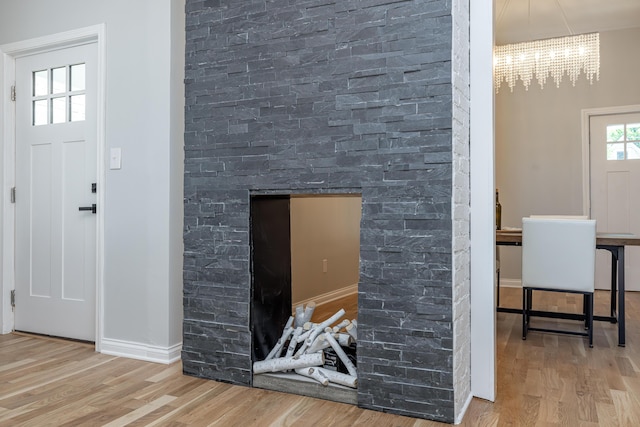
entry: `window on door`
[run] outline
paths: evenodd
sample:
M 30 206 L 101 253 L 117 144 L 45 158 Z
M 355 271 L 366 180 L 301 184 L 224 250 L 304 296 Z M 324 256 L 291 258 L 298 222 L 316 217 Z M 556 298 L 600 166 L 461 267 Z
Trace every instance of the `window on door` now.
M 68 65 L 42 70 L 34 71 L 32 75 L 32 125 L 37 126 L 79 121 L 85 120 L 86 114 L 85 110 L 86 106 L 85 63 Z
M 607 138 L 607 160 L 621 160 L 640 159 L 640 123 L 625 123 L 621 124 L 608 125 L 606 128 Z

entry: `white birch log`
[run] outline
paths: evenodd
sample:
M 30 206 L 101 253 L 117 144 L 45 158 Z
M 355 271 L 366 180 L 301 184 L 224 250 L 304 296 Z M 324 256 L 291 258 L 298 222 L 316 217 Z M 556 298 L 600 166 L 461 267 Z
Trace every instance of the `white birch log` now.
M 345 328 L 347 333 L 352 337 L 354 341 L 357 341 L 357 324 L 352 322 L 352 323 Z
M 295 320 L 294 327 L 298 327 L 303 326 L 304 322 L 303 323 L 304 312 L 304 308 L 302 304 L 299 305 L 295 307 Z
M 312 332 L 312 330 L 311 329 L 307 329 L 306 332 L 302 333 L 298 338 L 299 343 L 300 342 L 304 340 L 307 340 L 310 335 Z M 304 329 L 305 327 L 305 330 L 308 324 L 309 326 L 309 323 L 305 323 Z
M 288 338 L 293 331 L 293 327 L 292 329 L 291 326 L 294 320 L 293 316 L 290 316 L 283 330 L 282 334 L 280 338 L 274 347 L 270 352 L 265 359 L 266 360 L 279 356 L 284 344 Z
M 353 326 L 357 328 L 357 321 L 356 319 L 352 319 L 351 322 L 351 323 L 355 325 Z
M 341 347 L 348 347 L 352 344 L 353 340 L 353 339 L 350 334 L 340 333 L 338 334 L 334 333 L 333 336 Z
M 346 327 L 347 326 L 351 323 L 348 319 L 345 319 L 337 325 L 333 327 L 333 331 L 334 333 L 338 333 L 341 329 Z
M 297 327 L 294 332 L 292 337 L 291 337 L 290 341 L 285 357 L 289 357 L 293 356 L 294 353 L 298 343 L 298 338 L 301 334 L 303 329 L 301 328 L 303 327 Z
M 317 325 L 312 322 L 306 322 L 303 326 L 306 331 L 314 329 Z
M 326 340 L 324 334 L 320 334 L 314 341 L 307 349 L 307 353 L 314 353 L 322 350 L 329 347 L 330 345 Z M 308 340 L 304 342 L 308 342 Z
M 303 316 L 303 324 L 307 322 L 310 322 L 314 311 L 316 306 L 316 302 L 310 301 L 305 308 Z
M 294 317 L 292 316 L 290 316 L 285 325 L 285 326 L 284 330 L 285 329 L 289 327 L 292 327 L 292 325 L 294 321 Z
M 309 345 L 306 339 L 305 341 L 302 341 L 301 340 L 302 344 L 295 353 L 295 354 L 293 355 L 298 356 L 302 354 L 305 354 L 307 349 Z
M 308 331 L 300 335 L 297 339 L 298 343 L 302 343 L 302 344 L 295 353 L 295 355 L 299 355 L 305 353 L 310 344 L 308 340 L 308 337 L 312 331 L 308 329 Z M 309 323 L 305 323 L 305 328 L 308 324 Z
M 319 371 L 319 368 L 315 367 L 311 367 L 307 368 L 299 368 L 294 370 L 298 374 L 315 380 L 324 386 L 328 386 L 329 380 L 326 375 L 325 375 Z
M 323 368 L 314 368 L 328 378 L 330 382 L 353 388 L 357 388 L 357 377 Z
M 274 347 L 264 360 L 268 360 L 280 357 L 281 353 L 284 348 L 284 345 L 294 331 L 293 327 L 288 327 L 283 333 L 283 334 Z
M 357 371 L 355 367 L 349 359 L 344 351 L 331 334 L 332 329 L 328 328 L 325 332 L 325 338 L 329 343 L 343 363 L 347 369 L 350 375 L 357 377 Z
M 324 332 L 326 328 L 330 326 L 336 322 L 342 317 L 343 317 L 345 313 L 345 309 L 341 309 L 329 318 L 317 325 L 314 329 L 309 338 L 311 344 L 319 334 Z
M 303 354 L 306 350 L 311 344 L 310 340 L 308 339 L 313 332 L 315 332 L 313 328 L 318 326 L 310 322 L 305 322 L 303 329 L 307 331 L 303 333 L 297 338 L 298 343 L 303 343 L 300 347 L 295 353 L 296 355 Z
M 321 351 L 320 353 L 306 354 L 292 357 L 276 358 L 269 360 L 254 362 L 253 369 L 254 374 L 258 374 L 268 372 L 277 372 L 298 369 L 296 368 L 301 368 L 317 366 L 322 366 L 324 363 L 324 355 Z
M 340 319 L 345 315 L 345 309 L 341 309 L 332 316 L 319 324 L 319 328 L 320 326 L 324 331 L 324 328 L 331 326 L 332 324 L 336 322 Z

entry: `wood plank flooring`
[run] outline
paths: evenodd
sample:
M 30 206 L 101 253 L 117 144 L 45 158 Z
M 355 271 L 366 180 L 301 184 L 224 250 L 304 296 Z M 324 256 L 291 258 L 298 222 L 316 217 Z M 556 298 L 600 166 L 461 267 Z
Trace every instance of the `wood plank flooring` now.
M 349 405 L 270 391 L 230 385 L 182 375 L 180 363 L 162 365 L 95 353 L 89 344 L 17 334 L 0 335 L 0 426 L 289 426 L 440 426 L 444 424 L 365 410 Z M 520 315 L 497 313 L 498 394 L 495 404 L 474 398 L 463 421 L 462 426 L 640 426 L 640 293 L 629 293 L 627 299 L 627 347 L 617 347 L 617 325 L 597 321 L 594 330 L 594 348 L 589 350 L 584 338 L 532 332 L 526 341 L 521 340 Z M 540 298 L 546 309 L 581 309 L 581 297 L 568 295 L 560 300 Z M 502 304 L 518 307 L 520 292 L 515 289 L 503 289 Z M 603 292 L 596 297 L 597 310 L 605 311 L 609 293 Z
M 357 297 L 357 293 L 352 294 L 318 306 L 315 309 L 312 318 L 313 322 L 319 323 L 329 318 L 341 309 L 345 309 L 345 314 L 340 320 L 349 319 L 347 320 L 357 319 L 357 310 L 358 306 Z

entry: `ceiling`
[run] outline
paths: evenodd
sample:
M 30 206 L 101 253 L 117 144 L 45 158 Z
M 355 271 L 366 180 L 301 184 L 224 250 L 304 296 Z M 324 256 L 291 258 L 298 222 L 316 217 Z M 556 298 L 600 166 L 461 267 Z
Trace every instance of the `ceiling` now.
M 607 31 L 628 28 L 640 27 L 640 0 L 495 0 L 496 41 L 498 45 L 516 42 L 600 31 Z

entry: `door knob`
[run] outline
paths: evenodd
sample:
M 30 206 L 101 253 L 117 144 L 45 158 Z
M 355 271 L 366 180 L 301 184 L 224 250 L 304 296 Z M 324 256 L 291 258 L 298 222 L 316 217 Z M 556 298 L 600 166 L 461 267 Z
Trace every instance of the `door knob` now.
M 92 206 L 83 207 L 79 207 L 79 211 L 90 211 L 94 214 L 98 213 L 97 212 L 97 208 L 96 204 L 92 204 Z

